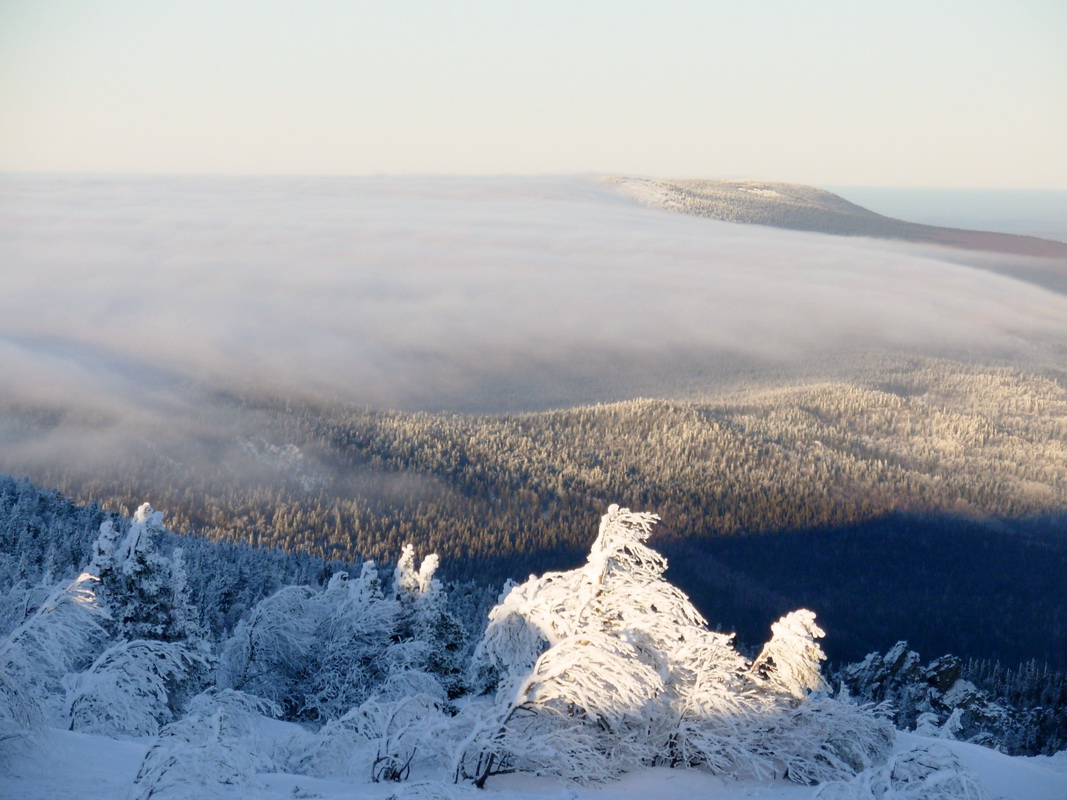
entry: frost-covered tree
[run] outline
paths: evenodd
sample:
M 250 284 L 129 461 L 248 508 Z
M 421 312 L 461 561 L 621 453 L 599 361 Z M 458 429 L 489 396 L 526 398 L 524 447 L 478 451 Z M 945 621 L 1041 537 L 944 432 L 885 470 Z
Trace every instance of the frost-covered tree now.
M 314 720 L 336 720 L 375 694 L 389 677 L 413 671 L 434 676 L 450 698 L 461 693 L 465 671 L 465 631 L 447 610 L 447 597 L 434 575 L 438 559 L 430 555 L 416 569 L 413 548 L 406 548 L 394 573 L 392 588 L 386 592 L 374 561 L 365 561 L 357 578 L 340 571 L 332 577 L 325 588 L 287 587 L 260 602 L 238 626 L 222 650 L 223 684 L 281 703 L 287 717 Z
M 656 516 L 612 506 L 601 521 L 599 533 L 584 567 L 569 572 L 551 573 L 512 587 L 490 614 L 490 623 L 475 653 L 475 672 L 496 677 L 496 705 L 462 745 L 456 761 L 456 775 L 482 785 L 491 774 L 518 769 L 551 772 L 581 779 L 610 759 L 616 769 L 646 764 L 701 765 L 721 773 L 788 776 L 803 783 L 867 769 L 888 751 L 889 727 L 860 708 L 809 694 L 822 686 L 818 665 L 824 655 L 814 640 L 822 635 L 810 611 L 793 612 L 774 625 L 774 636 L 754 663 L 746 661 L 732 645 L 732 636 L 712 631 L 685 595 L 663 579 L 667 561 L 645 544 Z M 534 753 L 544 736 L 590 749 L 566 759 L 540 760 Z
M 102 523 L 99 536 L 93 545 L 90 571 L 101 579 L 101 599 L 109 606 L 116 635 L 124 640 L 147 639 L 177 641 L 200 636 L 194 610 L 190 606 L 181 548 L 169 556 L 162 552 L 161 544 L 165 531 L 162 521 L 164 515 L 145 503 L 138 508 L 124 537 L 109 519 Z
M 383 594 L 374 561 L 367 561 L 358 578 L 352 579 L 345 573 L 335 574 L 319 599 L 322 609 L 315 636 L 320 648 L 315 671 L 310 680 L 305 701 L 306 712 L 315 717 L 326 719 L 337 718 L 366 699 L 388 675 L 409 669 L 422 660 L 425 649 L 399 637 L 401 609 L 399 601 Z
M 72 582 L 56 586 L 35 612 L 0 642 L 0 671 L 4 676 L 5 692 L 15 698 L 12 708 L 27 708 L 29 703 L 38 707 L 46 720 L 56 723 L 62 719 L 63 678 L 67 673 L 84 668 L 93 658 L 106 639 L 104 624 L 108 615 L 96 597 L 97 580 L 86 572 Z
M 0 667 L 0 767 L 9 756 L 24 750 L 34 742 L 44 727 L 44 719 L 40 705 L 30 692 L 25 682 L 6 666 Z
M 490 614 L 490 624 L 475 654 L 475 670 L 498 674 L 498 701 L 508 706 L 488 750 L 497 751 L 518 724 L 529 728 L 528 718 L 552 716 L 563 729 L 579 724 L 608 734 L 615 757 L 628 759 L 630 765 L 673 759 L 682 709 L 719 704 L 712 696 L 716 692 L 734 696 L 745 661 L 728 646 L 731 637 L 708 631 L 703 619 L 683 593 L 662 579 L 667 561 L 644 543 L 657 517 L 612 506 L 601 522 L 599 533 L 584 567 L 569 572 L 551 573 L 512 588 Z M 686 677 L 697 678 L 694 658 L 717 651 L 728 656 L 727 685 L 703 684 L 707 697 L 681 699 Z M 476 755 L 473 775 L 464 762 L 460 771 L 483 783 L 486 769 L 499 770 L 502 762 L 522 760 L 521 752 L 495 757 Z
M 314 664 L 314 654 L 317 644 L 315 636 L 321 622 L 321 606 L 316 601 L 316 593 L 310 586 L 291 586 L 282 589 L 256 605 L 247 618 L 241 621 L 224 647 L 221 658 L 221 685 L 252 694 L 283 706 L 288 716 L 295 715 L 303 705 L 303 687 Z
M 65 677 L 65 716 L 69 728 L 113 735 L 151 735 L 181 714 L 187 700 L 201 690 L 213 668 L 213 659 L 196 622 L 196 615 L 189 602 L 187 580 L 180 547 L 168 556 L 160 549 L 163 537 L 162 514 L 143 503 L 124 534 L 110 519 L 103 522 L 90 551 L 89 569 L 99 586 L 98 600 L 108 612 L 112 644 L 83 672 Z
M 815 613 L 802 609 L 790 613 L 771 625 L 772 636 L 749 668 L 750 679 L 763 682 L 765 686 L 797 699 L 803 699 L 813 691 L 825 688 L 825 683 L 820 671 L 821 662 L 825 660 L 825 654 L 816 640 L 825 636 L 825 632 L 815 623 Z
M 427 555 L 416 570 L 414 558 L 414 549 L 410 544 L 405 546 L 394 573 L 394 591 L 400 606 L 399 637 L 422 643 L 423 650 L 418 668 L 436 676 L 446 690 L 450 698 L 457 698 L 466 688 L 465 680 L 467 645 L 467 632 L 457 618 L 448 609 L 448 597 L 435 575 L 440 561 L 436 554 Z
M 196 694 L 213 661 L 203 649 L 184 644 L 151 640 L 120 641 L 102 653 L 87 670 L 67 678 L 67 713 L 70 730 L 107 735 L 146 736 L 156 735 L 162 726 L 177 719 L 191 696 Z

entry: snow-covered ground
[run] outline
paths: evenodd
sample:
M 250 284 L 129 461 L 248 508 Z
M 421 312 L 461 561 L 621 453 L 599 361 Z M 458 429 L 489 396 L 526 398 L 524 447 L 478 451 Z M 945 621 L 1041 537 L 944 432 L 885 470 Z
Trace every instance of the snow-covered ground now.
M 654 768 L 627 774 L 616 781 L 582 786 L 571 782 L 520 775 L 502 776 L 491 779 L 485 791 L 435 782 L 371 784 L 279 773 L 257 775 L 257 786 L 190 785 L 185 797 L 255 798 L 264 800 L 380 798 L 447 798 L 480 797 L 507 800 L 686 800 L 797 800 L 816 797 L 819 788 L 802 786 L 785 781 L 759 782 L 726 780 L 701 771 Z M 58 800 L 62 798 L 92 798 L 96 800 L 124 800 L 152 740 L 130 742 L 50 729 L 32 751 L 13 758 L 0 769 L 0 797 L 4 800 Z M 947 747 L 987 790 L 990 800 L 1065 800 L 1067 796 L 1067 751 L 1054 757 L 1012 758 L 980 746 L 901 733 L 897 739 L 897 751 L 934 743 Z M 264 720 L 273 736 L 280 734 L 283 723 Z

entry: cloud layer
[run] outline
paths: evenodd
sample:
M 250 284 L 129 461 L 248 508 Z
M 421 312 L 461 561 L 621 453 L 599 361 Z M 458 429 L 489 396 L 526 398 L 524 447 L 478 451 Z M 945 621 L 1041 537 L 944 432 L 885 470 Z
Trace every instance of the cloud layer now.
M 786 367 L 847 352 L 880 349 L 1031 355 L 1067 342 L 1067 297 L 968 266 L 985 256 L 720 223 L 645 209 L 593 180 L 552 178 L 76 179 L 9 177 L 0 185 L 0 390 L 8 401 L 73 403 L 117 415 L 179 413 L 198 402 L 190 386 L 256 387 L 406 408 L 533 408 L 661 390 L 699 390 L 700 381 L 741 364 Z

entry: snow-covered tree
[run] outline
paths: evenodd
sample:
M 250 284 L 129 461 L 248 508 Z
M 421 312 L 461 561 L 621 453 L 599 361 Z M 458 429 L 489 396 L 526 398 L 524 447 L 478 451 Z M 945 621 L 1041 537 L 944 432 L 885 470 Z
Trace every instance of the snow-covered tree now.
M 101 599 L 109 607 L 116 635 L 124 640 L 149 639 L 173 641 L 195 638 L 200 634 L 189 602 L 181 549 L 168 556 L 161 551 L 161 541 L 165 532 L 162 512 L 155 511 L 145 502 L 137 510 L 125 535 L 121 535 L 110 520 L 104 522 L 92 550 L 91 572 L 101 579 Z
M 787 614 L 771 626 L 772 636 L 751 665 L 749 675 L 753 680 L 760 681 L 766 686 L 796 699 L 803 699 L 813 691 L 826 688 L 819 666 L 826 656 L 816 640 L 825 636 L 825 632 L 816 625 L 814 613 L 804 608 Z
M 458 697 L 465 689 L 465 658 L 467 650 L 467 634 L 460 622 L 448 609 L 448 598 L 440 582 L 435 576 L 440 561 L 436 554 L 427 555 L 416 570 L 414 558 L 414 549 L 410 544 L 405 546 L 394 573 L 394 592 L 400 605 L 399 638 L 423 643 L 424 647 L 419 668 L 436 676 L 445 688 L 450 698 Z
M 496 712 L 464 742 L 456 761 L 456 775 L 482 785 L 490 774 L 522 768 L 563 774 L 568 762 L 584 770 L 609 757 L 621 769 L 642 764 L 702 765 L 720 773 L 786 775 L 802 783 L 856 772 L 883 757 L 889 745 L 888 726 L 863 710 L 825 697 L 809 698 L 822 684 L 818 666 L 824 655 L 814 639 L 822 635 L 810 611 L 796 611 L 774 624 L 774 635 L 757 660 L 749 664 L 732 645 L 732 637 L 712 631 L 685 595 L 663 579 L 667 561 L 645 544 L 656 516 L 612 506 L 601 521 L 599 533 L 584 567 L 568 572 L 551 573 L 511 588 L 490 614 L 490 623 L 476 651 L 474 671 L 497 676 Z M 543 729 L 558 741 L 579 740 L 592 751 L 543 762 L 533 755 Z
M 409 669 L 423 659 L 423 649 L 407 641 L 397 641 L 401 607 L 398 599 L 384 597 L 375 563 L 370 560 L 363 565 L 360 577 L 353 579 L 344 573 L 335 574 L 320 597 L 322 611 L 315 637 L 320 646 L 317 664 L 309 682 L 305 706 L 310 715 L 323 719 L 337 718 L 366 699 L 389 674 Z
M 121 641 L 103 652 L 86 671 L 67 677 L 67 703 L 69 729 L 107 735 L 145 736 L 156 735 L 161 726 L 178 719 L 190 697 L 197 692 L 212 663 L 208 653 L 192 645 L 152 640 Z
M 0 667 L 0 766 L 9 757 L 30 747 L 44 727 L 44 720 L 40 705 L 30 693 L 29 689 L 17 674 L 10 673 L 6 667 Z
M 38 609 L 0 642 L 0 668 L 8 693 L 15 697 L 15 706 L 22 708 L 31 703 L 38 707 L 46 720 L 56 723 L 62 719 L 63 678 L 67 673 L 81 669 L 90 662 L 106 639 L 105 622 L 108 615 L 96 597 L 97 579 L 86 572 L 72 582 L 55 587 Z
M 214 664 L 188 598 L 188 587 L 180 548 L 168 557 L 160 548 L 163 536 L 162 515 L 144 503 L 138 510 L 124 535 L 110 519 L 103 522 L 90 551 L 89 571 L 99 590 L 94 600 L 108 612 L 111 643 L 84 672 L 67 676 L 63 681 L 65 688 L 64 718 L 70 729 L 131 736 L 153 734 L 181 713 L 187 700 L 202 689 Z
M 599 533 L 584 567 L 565 573 L 550 573 L 512 588 L 490 615 L 490 624 L 475 654 L 475 669 L 499 674 L 497 699 L 508 706 L 491 749 L 496 749 L 517 723 L 529 727 L 528 718 L 550 715 L 565 728 L 580 724 L 610 734 L 614 755 L 628 757 L 630 766 L 668 756 L 677 745 L 681 706 L 678 696 L 686 662 L 678 656 L 729 642 L 729 637 L 708 631 L 703 619 L 684 594 L 662 579 L 667 561 L 644 543 L 657 517 L 612 506 L 601 522 Z M 745 661 L 734 652 L 730 682 L 735 685 Z M 522 752 L 496 758 L 491 770 L 499 769 L 501 762 L 522 760 Z M 479 783 L 485 775 L 469 775 Z
M 440 582 L 434 577 L 439 564 L 439 558 L 435 553 L 424 558 L 420 566 L 416 569 L 414 547 L 409 543 L 402 548 L 402 552 L 394 571 L 393 589 L 398 600 L 406 598 L 414 599 L 431 595 L 440 591 Z
M 434 575 L 437 559 L 429 555 L 416 570 L 413 549 L 407 547 L 394 574 L 392 590 L 385 592 L 374 561 L 364 562 L 358 578 L 339 571 L 321 591 L 310 587 L 288 587 L 263 600 L 239 624 L 223 649 L 223 684 L 279 702 L 289 717 L 318 720 L 337 719 L 368 699 L 391 676 L 411 671 L 434 675 L 450 698 L 459 695 L 464 679 L 465 631 L 447 610 L 447 598 Z
M 321 622 L 320 606 L 316 601 L 316 593 L 311 587 L 290 585 L 257 604 L 246 619 L 241 621 L 224 647 L 221 658 L 221 685 L 252 694 L 284 706 L 288 715 L 294 715 L 303 706 L 302 685 L 312 664 L 317 643 L 315 635 Z

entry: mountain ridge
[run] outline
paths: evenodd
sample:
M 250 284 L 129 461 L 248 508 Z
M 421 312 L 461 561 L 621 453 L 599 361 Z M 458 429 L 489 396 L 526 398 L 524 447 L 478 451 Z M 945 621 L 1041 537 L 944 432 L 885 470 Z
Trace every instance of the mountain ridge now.
M 843 236 L 862 236 L 939 245 L 969 250 L 1067 260 L 1067 243 L 1032 236 L 927 225 L 884 216 L 849 201 L 834 193 L 808 185 L 772 181 L 691 179 L 657 179 L 614 176 L 606 179 L 620 188 L 624 195 L 665 210 L 742 224 L 750 224 Z

